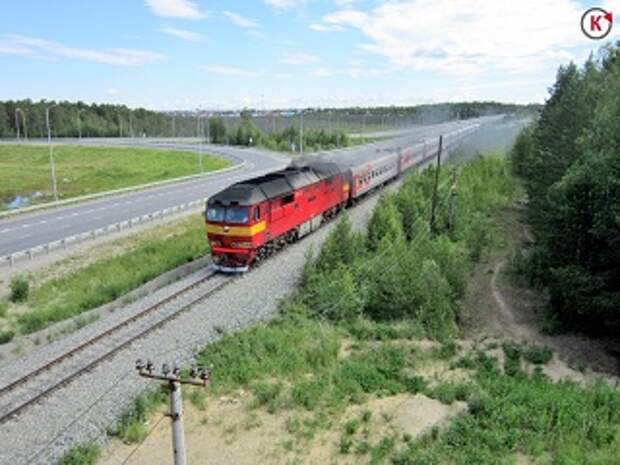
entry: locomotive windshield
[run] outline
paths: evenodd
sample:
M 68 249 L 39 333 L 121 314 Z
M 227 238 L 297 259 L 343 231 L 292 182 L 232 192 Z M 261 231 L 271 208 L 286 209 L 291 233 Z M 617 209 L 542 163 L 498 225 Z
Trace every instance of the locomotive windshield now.
M 240 208 L 230 207 L 226 209 L 226 223 L 234 223 L 238 224 L 247 223 L 248 219 L 248 208 Z
M 207 209 L 206 216 L 208 221 L 219 222 L 223 222 L 225 217 L 225 208 L 221 207 L 210 207 Z
M 208 207 L 206 213 L 207 221 L 218 222 L 222 222 L 236 224 L 243 224 L 248 222 L 248 208 L 230 207 L 227 208 L 223 207 Z

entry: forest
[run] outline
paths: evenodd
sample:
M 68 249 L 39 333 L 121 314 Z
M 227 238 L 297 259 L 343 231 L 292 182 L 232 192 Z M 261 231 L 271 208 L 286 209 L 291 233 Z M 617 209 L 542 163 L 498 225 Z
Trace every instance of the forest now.
M 330 133 L 334 138 L 333 145 L 339 145 L 337 132 L 352 132 L 365 129 L 376 130 L 415 124 L 428 124 L 493 114 L 512 113 L 533 113 L 541 108 L 537 105 L 518 105 L 493 102 L 475 102 L 447 103 L 402 107 L 319 109 L 259 111 L 250 109 L 240 112 L 221 112 L 214 114 L 210 112 L 186 111 L 162 112 L 140 108 L 134 109 L 124 105 L 42 100 L 37 102 L 27 99 L 11 101 L 0 101 L 0 138 L 13 138 L 18 137 L 47 137 L 46 108 L 49 108 L 52 137 L 196 137 L 202 133 L 205 138 L 210 131 L 212 140 L 225 141 L 247 145 L 249 139 L 247 117 L 252 116 L 257 131 L 282 134 L 274 140 L 276 146 L 294 137 L 285 131 L 299 128 L 299 117 L 302 113 L 308 129 Z M 237 129 L 245 123 L 245 127 L 239 134 Z M 208 125 L 204 122 L 205 116 L 210 116 Z M 322 145 L 329 145 L 329 141 L 324 140 Z M 235 133 L 226 139 L 226 133 Z
M 533 247 L 524 254 L 520 265 L 532 283 L 548 289 L 550 326 L 565 326 L 600 333 L 617 333 L 620 322 L 620 42 L 602 48 L 580 67 L 572 63 L 559 68 L 556 81 L 538 120 L 519 135 L 512 153 L 512 169 L 523 181 L 528 197 L 526 216 L 535 240 Z

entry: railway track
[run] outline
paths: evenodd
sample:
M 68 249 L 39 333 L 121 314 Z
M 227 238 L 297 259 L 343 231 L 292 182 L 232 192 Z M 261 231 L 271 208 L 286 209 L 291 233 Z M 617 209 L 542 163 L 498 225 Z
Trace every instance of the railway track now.
M 148 334 L 160 328 L 234 280 L 232 277 L 211 272 L 170 295 L 67 351 L 48 362 L 0 388 L 0 425 L 9 421 L 63 387 Z

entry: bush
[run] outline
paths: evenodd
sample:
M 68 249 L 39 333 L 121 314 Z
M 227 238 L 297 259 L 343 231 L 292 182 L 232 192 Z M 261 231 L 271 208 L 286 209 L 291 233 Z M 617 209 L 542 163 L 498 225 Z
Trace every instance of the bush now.
M 321 251 L 316 261 L 316 268 L 321 271 L 329 271 L 337 269 L 340 265 L 352 265 L 364 252 L 363 238 L 360 234 L 353 231 L 351 222 L 349 217 L 346 213 L 337 223 L 335 227 L 322 246 Z
M 309 274 L 306 279 L 302 301 L 309 309 L 311 314 L 334 321 L 353 321 L 360 315 L 363 309 L 364 297 L 364 292 L 356 283 L 351 272 L 345 265 L 339 264 L 336 269 L 323 272 L 317 270 Z
M 15 332 L 11 330 L 3 330 L 5 331 L 0 331 L 0 345 L 5 344 L 9 342 L 14 338 L 15 334 Z
M 27 300 L 29 295 L 30 287 L 29 283 L 25 277 L 21 276 L 17 276 L 11 280 L 10 287 L 11 292 L 10 297 L 11 302 L 23 302 Z
M 6 317 L 7 312 L 8 308 L 8 302 L 4 300 L 0 300 L 0 318 L 2 318 Z

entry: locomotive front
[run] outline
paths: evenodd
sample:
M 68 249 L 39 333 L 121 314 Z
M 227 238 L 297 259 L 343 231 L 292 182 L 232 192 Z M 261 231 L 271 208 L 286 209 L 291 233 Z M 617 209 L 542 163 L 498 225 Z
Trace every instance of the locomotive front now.
M 261 193 L 257 193 L 253 187 L 237 184 L 223 191 L 209 199 L 206 206 L 205 214 L 207 238 L 209 240 L 213 262 L 216 269 L 226 272 L 243 272 L 248 270 L 250 265 L 255 258 L 257 249 L 262 245 L 266 223 L 261 211 Z

